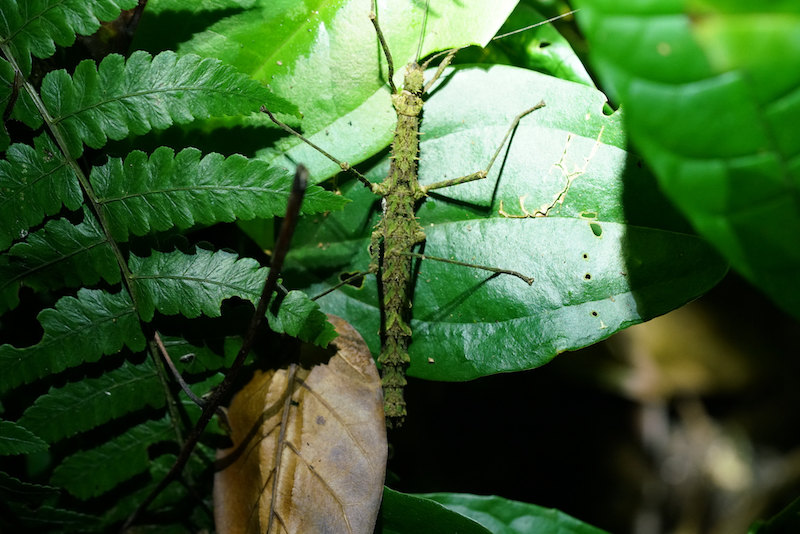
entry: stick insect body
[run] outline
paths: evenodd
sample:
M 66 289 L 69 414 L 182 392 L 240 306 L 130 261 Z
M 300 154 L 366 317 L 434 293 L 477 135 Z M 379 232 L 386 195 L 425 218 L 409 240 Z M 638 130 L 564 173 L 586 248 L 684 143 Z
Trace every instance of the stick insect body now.
M 415 216 L 417 206 L 427 195 L 429 191 L 485 178 L 512 132 L 523 117 L 545 105 L 543 101 L 516 116 L 486 168 L 468 175 L 423 186 L 418 183 L 417 162 L 419 154 L 419 123 L 423 105 L 423 96 L 444 71 L 458 49 L 448 51 L 430 81 L 424 82 L 424 71 L 435 57 L 420 65 L 416 61 L 406 65 L 403 88 L 396 88 L 393 82 L 393 64 L 391 54 L 378 23 L 373 1 L 373 11 L 368 15 L 374 26 L 387 62 L 392 103 L 397 115 L 389 174 L 381 183 L 371 183 L 346 162 L 341 162 L 278 120 L 267 110 L 262 108 L 281 128 L 299 137 L 344 169 L 353 171 L 364 184 L 382 198 L 383 215 L 372 233 L 370 248 L 371 261 L 367 272 L 377 275 L 383 296 L 384 316 L 382 348 L 378 360 L 380 364 L 387 422 L 388 427 L 401 425 L 406 415 L 406 406 L 402 391 L 406 383 L 405 371 L 411 361 L 407 350 L 413 336 L 410 325 L 412 285 L 413 258 L 430 259 L 515 276 L 530 285 L 533 279 L 515 271 L 416 254 L 413 249 L 425 241 L 425 235 Z

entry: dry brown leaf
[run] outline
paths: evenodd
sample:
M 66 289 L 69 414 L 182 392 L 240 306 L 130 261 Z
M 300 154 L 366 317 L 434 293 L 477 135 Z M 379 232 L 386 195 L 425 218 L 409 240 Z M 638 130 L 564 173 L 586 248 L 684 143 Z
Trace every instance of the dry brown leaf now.
M 387 454 L 387 445 L 380 378 L 370 353 L 360 334 L 341 318 L 328 316 L 340 336 L 333 342 L 337 350 L 327 363 L 319 363 L 310 369 L 295 365 L 277 371 L 259 372 L 234 398 L 228 410 L 233 448 L 218 451 L 218 470 L 214 485 L 214 508 L 217 531 L 221 534 L 285 533 L 372 533 L 375 524 L 382 494 Z

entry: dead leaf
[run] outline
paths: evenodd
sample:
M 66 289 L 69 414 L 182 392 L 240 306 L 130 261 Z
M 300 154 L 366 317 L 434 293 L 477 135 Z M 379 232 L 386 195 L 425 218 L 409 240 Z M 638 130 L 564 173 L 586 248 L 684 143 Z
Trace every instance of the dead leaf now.
M 234 398 L 228 410 L 233 448 L 218 451 L 218 469 L 214 485 L 214 511 L 217 530 L 220 534 L 285 533 L 372 533 L 380 506 L 387 455 L 387 445 L 380 378 L 368 348 L 359 334 L 341 318 L 328 316 L 340 336 L 332 342 L 338 351 L 328 361 L 314 365 L 309 369 L 296 365 L 275 371 L 259 372 Z

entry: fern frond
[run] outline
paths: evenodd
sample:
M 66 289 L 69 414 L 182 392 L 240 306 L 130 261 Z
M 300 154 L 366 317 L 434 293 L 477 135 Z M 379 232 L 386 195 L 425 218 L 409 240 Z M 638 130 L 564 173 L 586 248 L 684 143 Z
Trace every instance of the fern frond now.
M 81 499 L 86 499 L 100 495 L 138 474 L 146 471 L 149 466 L 148 448 L 152 445 L 174 437 L 174 429 L 167 418 L 159 420 L 149 421 L 129 429 L 123 434 L 93 449 L 79 452 L 67 458 L 55 469 L 51 478 L 51 483 L 63 487 L 71 494 Z M 85 477 L 86 472 L 95 473 L 92 477 Z
M 173 52 L 167 51 L 153 57 L 141 50 L 133 53 L 127 61 L 120 55 L 112 54 L 103 59 L 98 68 L 94 62 L 87 60 L 78 64 L 72 77 L 63 70 L 50 72 L 42 82 L 41 95 L 53 127 L 63 130 L 69 153 L 72 157 L 79 157 L 83 150 L 83 143 L 93 148 L 100 148 L 107 142 L 107 138 L 118 140 L 133 134 L 140 135 L 150 131 L 214 116 L 239 115 L 257 111 L 264 102 L 276 100 L 265 87 L 218 60 L 191 55 L 178 56 Z M 277 104 L 285 109 L 289 105 L 284 102 Z
M 71 210 L 76 210 L 82 204 L 83 198 L 79 182 L 58 148 L 47 135 L 41 135 L 35 139 L 35 148 L 25 144 L 13 144 L 8 148 L 5 159 L 0 161 L 0 251 L 7 249 L 13 241 L 26 236 L 29 228 L 41 222 L 45 216 L 55 214 L 64 206 Z
M 139 257 L 132 253 L 129 261 L 132 285 L 137 296 L 138 310 L 142 318 L 149 322 L 153 317 L 156 310 L 167 315 L 181 314 L 189 318 L 195 318 L 203 314 L 212 317 L 220 317 L 220 306 L 223 300 L 237 296 L 253 302 L 257 299 L 267 274 L 267 268 L 263 268 L 253 259 L 240 257 L 236 254 L 224 251 L 210 251 L 198 248 L 193 255 L 177 251 L 165 253 L 154 251 L 150 257 Z
M 149 158 L 141 151 L 133 151 L 123 160 L 114 157 L 105 165 L 93 169 L 91 176 L 92 185 L 108 221 L 114 238 L 120 241 L 127 240 L 129 233 L 144 235 L 152 231 L 161 231 L 174 227 L 185 229 L 198 223 L 207 224 L 232 221 L 238 219 L 268 218 L 284 214 L 291 186 L 291 178 L 286 171 L 272 168 L 266 162 L 235 155 L 225 158 L 222 154 L 212 153 L 202 157 L 199 149 L 186 148 L 176 155 L 169 147 L 159 147 Z M 313 213 L 338 209 L 347 204 L 343 197 L 314 186 L 309 188 L 303 202 L 302 213 Z
M 4 48 L 17 59 L 25 75 L 29 75 L 31 68 L 31 54 L 41 58 L 50 57 L 55 51 L 55 45 L 68 46 L 74 42 L 76 34 L 91 35 L 99 28 L 101 20 L 107 21 L 115 19 L 122 9 L 128 9 L 136 6 L 138 0 L 0 0 L 0 44 L 0 48 Z
M 166 400 L 153 362 L 149 359 L 138 365 L 126 362 L 120 367 L 95 379 L 85 379 L 79 382 L 70 383 L 60 388 L 51 388 L 48 393 L 39 397 L 23 414 L 18 422 L 50 443 L 96 427 L 111 420 L 136 410 L 149 406 L 155 408 L 164 407 Z
M 76 297 L 64 297 L 55 304 L 55 309 L 44 309 L 37 318 L 45 331 L 39 343 L 31 347 L 17 348 L 10 345 L 0 345 L 0 392 L 83 363 L 95 361 L 104 355 L 117 353 L 125 344 L 133 351 L 142 350 L 146 344 L 134 307 L 128 294 L 124 291 L 114 295 L 98 290 L 80 289 Z
M 48 449 L 47 443 L 39 437 L 23 426 L 13 422 L 0 420 L 0 455 L 6 455 L 27 454 Z
M 5 303 L 15 306 L 17 302 L 17 288 L 21 282 L 35 289 L 53 289 L 96 284 L 101 278 L 112 284 L 120 282 L 120 271 L 112 249 L 96 218 L 84 206 L 84 220 L 76 226 L 66 219 L 51 220 L 40 230 L 29 235 L 25 241 L 15 244 L 7 253 L 8 263 L 0 269 L 0 296 L 0 312 L 6 311 Z

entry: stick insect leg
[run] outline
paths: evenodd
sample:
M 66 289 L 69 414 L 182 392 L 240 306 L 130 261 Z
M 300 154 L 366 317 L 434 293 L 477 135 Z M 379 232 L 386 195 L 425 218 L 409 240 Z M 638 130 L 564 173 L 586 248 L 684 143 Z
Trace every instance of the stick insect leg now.
M 413 253 L 409 253 L 410 256 L 418 258 L 422 260 L 431 260 L 462 266 L 480 269 L 497 274 L 504 274 L 514 276 L 524 281 L 529 285 L 533 284 L 535 278 L 526 276 L 516 271 L 477 264 L 468 263 L 450 259 L 426 255 L 427 254 Z
M 310 299 L 312 300 L 316 300 L 321 298 L 344 286 L 349 284 L 360 278 L 361 278 L 369 274 L 373 274 L 375 272 L 371 270 L 362 271 L 355 273 L 343 280 L 321 293 Z
M 366 187 L 371 188 L 372 184 L 368 179 L 350 165 L 350 163 L 341 161 L 336 158 L 320 147 L 315 144 L 298 132 L 276 118 L 273 113 L 268 110 L 265 106 L 261 106 L 260 111 L 268 115 L 271 120 L 285 131 L 295 136 L 307 144 L 315 149 L 340 167 L 342 171 L 354 173 L 356 176 Z
M 508 139 L 522 118 L 536 110 L 543 108 L 546 104 L 542 100 L 538 104 L 522 112 L 514 118 L 501 143 L 492 157 L 487 167 L 483 170 L 461 177 L 433 183 L 422 187 L 423 192 L 427 194 L 429 191 L 482 179 L 486 178 Z

